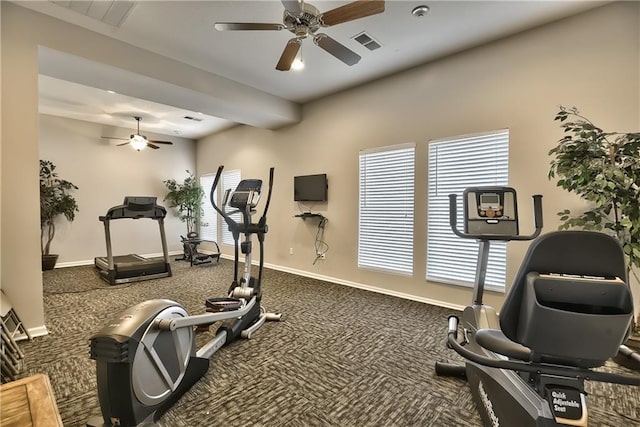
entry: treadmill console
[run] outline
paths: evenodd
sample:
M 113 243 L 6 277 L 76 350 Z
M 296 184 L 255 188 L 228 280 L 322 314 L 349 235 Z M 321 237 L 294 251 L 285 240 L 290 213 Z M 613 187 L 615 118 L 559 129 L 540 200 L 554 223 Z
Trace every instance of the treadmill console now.
M 149 196 L 125 196 L 123 204 L 128 210 L 133 211 L 149 211 L 153 210 L 156 205 L 157 198 Z
M 256 179 L 247 179 L 241 181 L 234 192 L 230 196 L 229 206 L 239 209 L 244 210 L 248 208 L 251 209 L 255 208 L 260 199 L 262 180 Z

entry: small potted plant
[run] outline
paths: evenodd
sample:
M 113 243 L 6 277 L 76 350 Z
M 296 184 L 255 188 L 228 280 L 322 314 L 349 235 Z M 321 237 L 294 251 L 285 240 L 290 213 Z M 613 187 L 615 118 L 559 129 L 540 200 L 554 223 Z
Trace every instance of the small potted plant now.
M 555 118 L 564 130 L 564 136 L 558 141 L 558 145 L 549 151 L 549 155 L 554 155 L 549 173 L 549 179 L 558 178 L 557 186 L 579 195 L 591 204 L 586 211 L 579 213 L 572 213 L 568 208 L 558 213 L 562 222 L 559 229 L 568 229 L 574 227 L 605 232 L 617 238 L 620 243 L 627 258 L 627 271 L 630 283 L 637 291 L 640 286 L 637 270 L 640 266 L 640 132 L 631 133 L 605 132 L 585 117 L 575 108 L 566 108 L 561 106 Z M 631 340 L 637 340 L 640 324 L 636 306 L 634 333 Z
M 51 161 L 44 160 L 40 160 L 40 204 L 41 236 L 42 270 L 49 270 L 54 268 L 58 258 L 58 254 L 50 254 L 51 243 L 55 236 L 56 228 L 55 221 L 61 214 L 70 222 L 75 219 L 75 214 L 79 211 L 77 203 L 75 199 L 70 192 L 79 188 L 67 180 L 60 179 L 55 171 L 56 167 Z
M 182 222 L 186 222 L 187 228 L 187 235 L 196 231 L 196 227 L 200 222 L 203 215 L 203 210 L 201 205 L 204 192 L 195 177 L 187 170 L 188 175 L 181 184 L 174 179 L 163 181 L 166 187 L 169 191 L 164 200 L 169 202 L 169 207 L 177 209 L 179 218 Z

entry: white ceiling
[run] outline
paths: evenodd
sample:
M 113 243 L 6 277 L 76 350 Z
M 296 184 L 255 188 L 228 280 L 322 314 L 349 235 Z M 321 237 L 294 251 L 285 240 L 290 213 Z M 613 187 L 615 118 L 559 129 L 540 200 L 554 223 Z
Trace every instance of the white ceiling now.
M 301 52 L 306 66 L 304 70 L 283 72 L 274 69 L 287 41 L 294 36 L 289 31 L 235 31 L 221 32 L 214 29 L 214 22 L 252 22 L 281 23 L 284 8 L 280 1 L 236 1 L 79 1 L 67 2 L 38 1 L 14 2 L 20 5 L 232 80 L 289 101 L 302 103 L 466 49 L 605 4 L 601 1 L 476 1 L 388 0 L 384 13 L 340 24 L 321 30 L 363 57 L 357 65 L 349 67 L 313 44 L 310 39 L 304 41 Z M 133 115 L 142 115 L 141 129 L 163 134 L 197 138 L 232 125 L 238 120 L 199 114 L 200 110 L 153 102 L 138 93 L 134 96 L 126 93 L 111 94 L 77 82 L 61 80 L 58 76 L 40 75 L 40 111 L 45 113 L 122 127 L 134 127 Z M 364 31 L 383 46 L 370 52 L 352 38 Z M 316 0 L 310 2 L 323 12 L 349 2 Z M 109 24 L 82 13 L 104 16 L 107 10 L 118 11 Z M 429 12 L 421 18 L 411 15 L 412 8 L 423 4 L 429 6 Z M 42 71 L 47 69 L 46 58 L 40 57 Z M 203 120 L 199 122 L 182 119 L 187 115 Z

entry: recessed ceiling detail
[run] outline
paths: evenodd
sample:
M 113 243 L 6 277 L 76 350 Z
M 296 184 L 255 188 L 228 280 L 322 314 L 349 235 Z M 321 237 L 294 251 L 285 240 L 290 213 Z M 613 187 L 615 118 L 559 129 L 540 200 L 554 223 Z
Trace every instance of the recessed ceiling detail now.
M 117 1 L 68 1 L 48 0 L 55 4 L 69 9 L 91 18 L 115 27 L 120 27 L 128 16 L 131 11 L 136 4 L 135 2 L 123 0 Z

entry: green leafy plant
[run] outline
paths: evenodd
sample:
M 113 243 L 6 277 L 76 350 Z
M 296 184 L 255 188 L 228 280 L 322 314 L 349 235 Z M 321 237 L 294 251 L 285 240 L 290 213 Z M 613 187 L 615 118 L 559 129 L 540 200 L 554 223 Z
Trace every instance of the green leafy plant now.
M 558 213 L 562 222 L 559 229 L 579 228 L 606 232 L 616 237 L 620 242 L 627 257 L 628 272 L 635 278 L 636 284 L 640 284 L 638 277 L 632 267 L 640 268 L 640 133 L 605 132 L 581 114 L 575 107 L 567 108 L 561 106 L 555 118 L 564 130 L 564 136 L 558 141 L 558 145 L 549 151 L 549 155 L 554 156 L 549 173 L 549 179 L 558 178 L 556 185 L 578 195 L 590 202 L 590 208 L 583 212 L 576 214 L 567 209 Z
M 187 224 L 187 233 L 194 232 L 204 213 L 201 205 L 204 192 L 195 177 L 187 170 L 188 177 L 180 184 L 174 179 L 163 181 L 166 187 L 169 191 L 164 200 L 169 202 L 170 207 L 177 209 L 179 219 Z
M 70 192 L 79 188 L 67 180 L 60 179 L 55 171 L 56 167 L 51 161 L 44 160 L 40 160 L 40 170 L 39 174 L 40 182 L 40 208 L 41 230 L 41 247 L 42 255 L 49 255 L 51 243 L 55 235 L 56 230 L 55 221 L 58 216 L 63 215 L 70 222 L 75 219 L 75 214 L 79 211 L 77 203 L 75 199 Z

